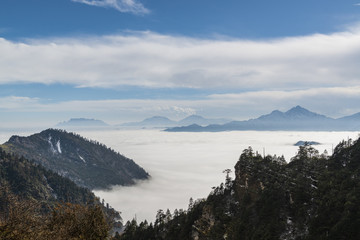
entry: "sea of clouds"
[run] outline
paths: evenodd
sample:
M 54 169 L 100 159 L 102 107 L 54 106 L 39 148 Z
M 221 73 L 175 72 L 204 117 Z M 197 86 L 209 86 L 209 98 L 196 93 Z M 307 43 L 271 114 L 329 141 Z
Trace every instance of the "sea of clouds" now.
M 101 197 L 113 207 L 122 212 L 122 216 L 125 222 L 132 219 L 154 221 L 158 209 L 170 209 L 172 213 L 174 209 L 187 209 L 190 198 L 196 199 L 201 198 L 206 198 L 214 186 L 218 186 L 225 178 L 223 171 L 228 168 L 233 169 L 242 151 L 250 146 L 261 154 L 282 155 L 289 161 L 297 153 L 298 147 L 292 145 L 300 140 L 309 141 L 316 141 L 322 144 L 314 147 L 322 154 L 326 148 L 328 153 L 332 154 L 332 149 L 342 140 L 350 138 L 358 139 L 358 132 L 297 132 L 275 131 L 243 131 L 208 133 L 172 133 L 155 130 L 130 130 L 132 131 L 81 132 L 81 135 L 101 142 L 132 159 L 150 173 L 151 177 L 149 181 L 140 182 L 135 186 L 128 187 L 116 186 L 110 191 L 95 191 L 95 194 Z

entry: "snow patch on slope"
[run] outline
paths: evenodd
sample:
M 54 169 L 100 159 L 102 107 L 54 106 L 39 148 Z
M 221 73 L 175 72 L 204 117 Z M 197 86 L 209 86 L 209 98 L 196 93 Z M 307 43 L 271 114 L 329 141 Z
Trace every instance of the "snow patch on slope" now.
M 48 142 L 50 146 L 50 151 L 51 149 L 52 153 L 56 153 L 57 152 L 54 147 L 51 141 L 52 138 L 51 135 L 49 135 Z
M 85 163 L 86 163 L 85 159 L 81 156 L 78 154 L 79 158 Z
M 61 149 L 60 140 L 58 140 L 56 145 L 57 147 L 58 154 L 59 152 L 61 154 L 62 153 Z
M 62 154 L 60 153 L 62 153 L 61 147 L 60 140 L 57 141 L 56 146 L 54 146 L 51 140 L 52 140 L 51 134 L 50 136 L 49 134 L 48 142 L 50 146 L 50 149 L 53 154 L 58 153 Z

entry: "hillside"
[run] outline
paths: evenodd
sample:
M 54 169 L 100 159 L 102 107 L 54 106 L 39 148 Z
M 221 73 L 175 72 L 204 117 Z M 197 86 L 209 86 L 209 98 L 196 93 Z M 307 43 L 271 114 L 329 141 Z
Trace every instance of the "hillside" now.
M 46 239 L 105 239 L 109 235 L 111 228 L 121 226 L 121 218 L 118 212 L 107 205 L 102 204 L 98 198 L 89 190 L 78 186 L 70 180 L 44 168 L 41 166 L 22 157 L 6 153 L 0 147 L 0 239 L 12 240 L 23 239 L 35 240 Z
M 0 147 L 0 187 L 7 187 L 7 194 L 11 193 L 23 199 L 31 199 L 49 204 L 61 201 L 82 204 L 95 201 L 95 196 L 90 190 L 78 186 L 70 180 L 61 176 L 38 165 L 30 162 L 23 157 L 19 157 L 5 153 Z
M 118 238 L 123 240 L 134 239 L 140 240 L 145 239 L 184 239 L 211 240 L 228 239 L 232 240 L 245 239 L 360 239 L 360 145 L 359 140 L 354 143 L 350 141 L 339 143 L 330 157 L 325 154 L 320 154 L 310 145 L 300 146 L 297 155 L 287 164 L 282 157 L 270 156 L 264 157 L 252 151 L 250 147 L 244 150 L 235 167 L 235 180 L 229 177 L 229 168 L 223 172 L 227 173 L 225 182 L 213 189 L 207 198 L 194 201 L 190 199 L 188 210 L 175 210 L 173 214 L 159 210 L 154 225 L 143 222 L 138 225 L 136 220 L 127 223 L 127 227 L 124 234 Z
M 57 173 L 70 179 L 80 186 L 86 187 L 90 189 L 101 188 L 107 188 L 113 185 L 129 185 L 134 184 L 136 179 L 146 179 L 150 176 L 132 160 L 108 148 L 104 145 L 94 141 L 90 141 L 78 135 L 61 130 L 49 129 L 27 137 L 13 136 L 4 144 L 0 146 L 8 152 L 17 154 L 33 161 Z
M 257 118 L 244 121 L 234 121 L 223 124 L 213 124 L 205 126 L 199 126 L 197 127 L 193 125 L 188 126 L 168 128 L 164 131 L 175 132 L 207 132 L 251 130 L 264 131 L 262 130 L 269 131 L 287 131 L 291 130 L 296 131 L 337 131 L 360 130 L 359 114 L 355 114 L 350 116 L 336 119 L 325 116 L 308 110 L 300 106 L 296 106 L 285 112 L 282 112 L 278 110 L 273 111 L 269 114 L 263 115 Z

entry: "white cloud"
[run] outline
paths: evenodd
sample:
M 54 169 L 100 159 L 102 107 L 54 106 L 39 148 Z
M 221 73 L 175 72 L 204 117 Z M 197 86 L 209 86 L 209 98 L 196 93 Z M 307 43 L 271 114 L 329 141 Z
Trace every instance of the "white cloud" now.
M 196 110 L 193 108 L 185 108 L 181 107 L 173 106 L 172 109 L 179 114 L 193 115 L 196 114 Z
M 149 10 L 144 7 L 141 3 L 139 3 L 135 0 L 72 0 L 73 2 L 77 2 L 93 6 L 111 8 L 113 8 L 121 12 L 128 12 L 136 14 L 146 14 L 150 12 Z
M 30 40 L 26 42 L 14 42 L 0 38 L 0 84 L 19 82 L 42 83 L 46 84 L 57 83 L 73 84 L 84 87 L 115 87 L 125 85 L 158 88 L 175 88 L 240 89 L 259 89 L 284 90 L 320 87 L 359 86 L 360 80 L 360 69 L 357 64 L 360 58 L 360 31 L 350 31 L 326 35 L 319 34 L 308 36 L 259 41 L 210 39 L 210 40 L 162 35 L 148 32 L 88 38 Z
M 349 88 L 345 87 L 323 88 L 318 88 L 302 90 L 286 91 L 258 91 L 248 92 L 236 94 L 214 94 L 209 96 L 210 99 L 227 99 L 231 101 L 252 101 L 256 98 L 258 100 L 264 100 L 270 98 L 279 101 L 286 101 L 290 99 L 298 99 L 309 98 L 319 96 L 323 96 L 339 97 L 337 96 L 355 97 L 360 96 L 360 86 L 356 86 L 358 87 L 353 87 Z
M 22 111 L 26 109 L 39 109 L 39 99 L 37 98 L 22 97 L 16 96 L 10 96 L 6 97 L 0 98 L 0 110 L 5 111 L 10 111 L 14 110 L 16 111 L 20 110 Z
M 356 87 L 344 87 L 322 88 L 317 88 L 300 90 L 284 91 L 276 90 L 278 91 L 257 91 L 234 94 L 213 94 L 208 97 L 215 102 L 219 103 L 228 110 L 233 109 L 238 109 L 243 112 L 240 116 L 246 119 L 250 116 L 255 117 L 267 113 L 272 110 L 278 109 L 284 111 L 297 105 L 300 105 L 309 109 L 310 110 L 332 117 L 340 117 L 360 112 L 360 108 L 357 103 L 360 101 L 360 86 Z

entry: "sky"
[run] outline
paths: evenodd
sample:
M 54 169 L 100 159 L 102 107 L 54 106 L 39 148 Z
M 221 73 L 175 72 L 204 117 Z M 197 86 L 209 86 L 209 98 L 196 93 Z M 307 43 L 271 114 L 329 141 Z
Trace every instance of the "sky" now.
M 100 119 L 112 124 L 134 121 L 157 115 L 177 120 L 195 114 L 210 118 L 227 118 L 238 120 L 253 118 L 276 109 L 284 111 L 297 105 L 331 117 L 339 117 L 360 112 L 360 1 L 346 0 L 293 0 L 256 0 L 252 1 L 236 0 L 219 1 L 215 0 L 178 1 L 154 0 L 1 0 L 0 5 L 0 121 L 2 129 L 21 127 L 48 127 L 69 119 L 81 117 Z

